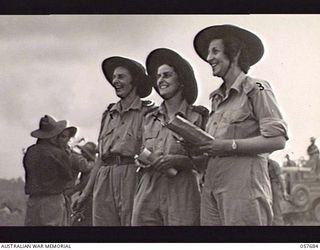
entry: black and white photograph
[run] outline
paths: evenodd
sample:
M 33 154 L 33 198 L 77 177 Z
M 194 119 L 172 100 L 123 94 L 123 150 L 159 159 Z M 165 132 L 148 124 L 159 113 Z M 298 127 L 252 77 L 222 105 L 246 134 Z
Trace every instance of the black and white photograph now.
M 192 15 L 54 15 L 0 15 L 1 66 L 0 129 L 2 133 L 0 156 L 0 227 L 7 227 L 100 227 L 132 227 L 186 227 L 195 228 L 225 226 L 301 227 L 320 226 L 320 100 L 319 96 L 320 40 L 320 16 L 308 14 Z

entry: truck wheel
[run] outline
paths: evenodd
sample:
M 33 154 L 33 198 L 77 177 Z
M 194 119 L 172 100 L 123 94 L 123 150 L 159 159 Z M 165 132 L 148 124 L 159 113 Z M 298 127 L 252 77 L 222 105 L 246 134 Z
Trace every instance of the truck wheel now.
M 295 186 L 294 186 L 291 192 L 291 199 L 295 205 L 301 207 L 307 205 L 309 201 L 309 193 L 308 188 L 304 185 L 297 185 Z
M 314 215 L 318 222 L 320 222 L 320 202 L 318 202 L 314 207 Z

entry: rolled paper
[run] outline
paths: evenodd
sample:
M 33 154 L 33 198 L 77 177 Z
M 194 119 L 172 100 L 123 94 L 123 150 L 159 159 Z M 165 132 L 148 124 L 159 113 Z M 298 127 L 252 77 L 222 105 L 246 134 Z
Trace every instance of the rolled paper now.
M 142 152 L 137 156 L 134 158 L 136 159 L 145 165 L 141 166 L 144 168 L 150 167 L 150 164 L 157 159 L 155 154 L 154 154 L 149 150 L 147 148 L 143 148 Z M 171 177 L 176 175 L 179 172 L 174 168 L 169 168 L 168 170 L 167 168 L 166 175 L 167 175 Z
M 146 148 L 144 148 L 140 154 L 136 157 L 137 160 L 146 165 L 148 165 L 153 161 L 150 158 L 150 157 L 152 153 L 151 151 L 150 151 Z

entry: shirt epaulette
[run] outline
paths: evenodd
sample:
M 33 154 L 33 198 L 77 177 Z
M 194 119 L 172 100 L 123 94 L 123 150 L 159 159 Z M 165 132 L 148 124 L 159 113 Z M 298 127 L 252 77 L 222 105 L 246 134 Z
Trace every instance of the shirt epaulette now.
M 247 79 L 244 83 L 243 88 L 246 94 L 247 94 L 254 90 L 256 91 L 271 90 L 272 90 L 270 85 L 267 81 L 259 79 L 249 77 L 245 78 Z
M 107 112 L 109 112 L 111 109 L 115 104 L 116 103 L 110 103 L 105 111 L 103 112 L 102 117 L 105 117 Z
M 202 116 L 202 119 L 200 127 L 203 129 L 205 128 L 209 115 L 209 110 L 205 107 L 201 105 L 195 106 L 197 105 L 192 105 L 191 107 L 193 111 L 197 112 L 198 113 Z
M 110 111 L 111 109 L 115 104 L 116 103 L 110 103 L 108 106 L 106 111 Z
M 153 101 L 149 100 L 142 100 L 142 106 L 147 107 L 153 107 L 155 104 Z
M 197 106 L 195 105 L 190 106 L 192 107 L 192 110 L 202 115 L 203 116 L 207 117 L 209 114 L 209 110 L 205 107 L 201 105 L 197 105 Z
M 147 109 L 142 113 L 145 115 L 146 115 L 153 112 L 158 109 L 158 108 L 157 104 L 156 106 L 154 102 L 150 101 L 151 102 L 151 106 L 149 103 L 148 106 L 143 105 L 143 107 L 147 107 Z
M 107 114 L 115 104 L 116 103 L 110 103 L 105 111 L 103 112 L 102 117 L 100 128 L 99 136 L 99 138 L 102 131 L 103 125 L 107 116 Z

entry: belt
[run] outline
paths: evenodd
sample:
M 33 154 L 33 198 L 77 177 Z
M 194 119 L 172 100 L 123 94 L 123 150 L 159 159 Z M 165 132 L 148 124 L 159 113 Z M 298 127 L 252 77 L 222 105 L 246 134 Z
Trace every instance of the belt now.
M 217 158 L 221 158 L 230 157 L 239 156 L 237 155 L 233 155 L 229 154 L 223 155 L 215 155 L 213 156 L 206 153 L 202 154 L 209 157 L 209 158 L 213 158 L 213 159 Z
M 108 155 L 103 155 L 102 157 L 102 161 L 107 165 L 122 165 L 131 164 L 135 163 L 134 158 L 133 156 L 126 156 L 110 154 Z
M 217 156 L 212 157 L 215 158 L 220 158 L 231 157 L 235 157 L 238 155 L 219 155 Z

